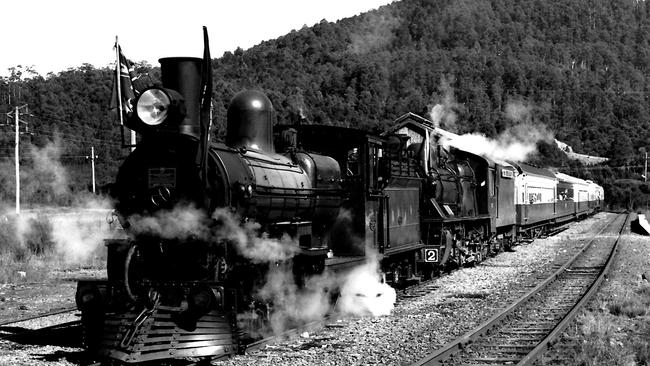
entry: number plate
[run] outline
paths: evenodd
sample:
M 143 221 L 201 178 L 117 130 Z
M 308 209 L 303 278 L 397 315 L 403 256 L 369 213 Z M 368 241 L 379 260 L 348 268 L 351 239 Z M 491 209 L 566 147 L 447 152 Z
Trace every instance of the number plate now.
M 439 250 L 436 248 L 425 248 L 424 251 L 424 261 L 427 262 L 439 262 Z
M 149 168 L 148 170 L 149 188 L 153 188 L 162 186 L 163 187 L 176 188 L 176 168 L 166 168 L 162 167 L 160 168 Z

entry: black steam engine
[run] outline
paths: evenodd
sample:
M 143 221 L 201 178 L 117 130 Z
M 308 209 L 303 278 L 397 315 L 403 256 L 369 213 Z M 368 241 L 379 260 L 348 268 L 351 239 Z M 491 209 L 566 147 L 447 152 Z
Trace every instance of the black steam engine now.
M 391 130 L 379 135 L 356 129 L 305 124 L 273 126 L 275 119 L 272 103 L 261 91 L 246 90 L 234 95 L 227 112 L 227 134 L 225 142 L 209 142 L 211 92 L 204 60 L 192 58 L 165 58 L 161 60 L 162 85 L 139 89 L 126 125 L 140 134 L 141 140 L 120 167 L 112 192 L 116 205 L 115 209 L 127 237 L 108 240 L 108 280 L 79 282 L 76 299 L 82 318 L 86 347 L 100 355 L 127 363 L 194 357 L 214 357 L 239 351 L 242 321 L 264 323 L 274 305 L 255 296 L 271 267 L 288 267 L 298 287 L 310 277 L 331 270 L 344 270 L 372 259 L 380 262 L 384 282 L 395 284 L 416 281 L 437 271 L 477 261 L 513 242 L 518 233 L 515 221 L 515 166 L 443 146 L 437 141 L 446 136 L 429 121 L 411 113 L 398 118 Z

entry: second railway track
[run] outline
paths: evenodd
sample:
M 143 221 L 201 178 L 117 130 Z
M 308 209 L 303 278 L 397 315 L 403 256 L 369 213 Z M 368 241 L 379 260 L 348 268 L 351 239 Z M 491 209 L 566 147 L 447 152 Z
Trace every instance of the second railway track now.
M 619 215 L 576 254 L 544 281 L 521 297 L 517 301 L 476 328 L 411 365 L 531 365 L 546 349 L 549 342 L 556 338 L 574 317 L 581 307 L 596 290 L 604 277 L 615 252 L 619 236 L 628 219 L 628 215 Z

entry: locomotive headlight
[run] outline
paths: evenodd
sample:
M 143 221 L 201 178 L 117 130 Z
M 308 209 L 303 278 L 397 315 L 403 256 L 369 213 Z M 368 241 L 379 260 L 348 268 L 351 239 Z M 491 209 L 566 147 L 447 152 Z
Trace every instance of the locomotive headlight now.
M 142 94 L 138 100 L 136 108 L 139 118 L 146 124 L 150 126 L 156 126 L 161 124 L 167 118 L 169 109 L 171 104 L 171 99 L 162 89 L 149 89 Z
M 174 131 L 182 122 L 186 116 L 187 112 L 183 96 L 177 91 L 170 89 L 158 87 L 154 87 L 146 90 L 138 97 L 135 103 L 135 112 L 125 122 L 126 127 L 143 134 L 159 131 Z

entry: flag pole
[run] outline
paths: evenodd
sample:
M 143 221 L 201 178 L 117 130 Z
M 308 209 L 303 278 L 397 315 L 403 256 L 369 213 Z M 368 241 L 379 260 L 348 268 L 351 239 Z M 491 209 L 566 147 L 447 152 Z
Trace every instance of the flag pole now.
M 118 108 L 118 112 L 120 120 L 121 140 L 122 147 L 125 147 L 123 116 L 122 102 L 121 93 L 121 73 L 120 71 L 121 65 L 119 57 L 119 48 L 118 37 L 116 34 L 115 41 L 116 63 L 115 69 L 117 84 L 117 92 Z
M 117 97 L 119 105 L 119 109 L 120 123 L 123 127 L 123 108 L 121 94 L 121 65 L 119 55 L 119 49 L 118 36 L 116 36 L 115 46 L 116 56 L 116 69 L 117 91 Z

